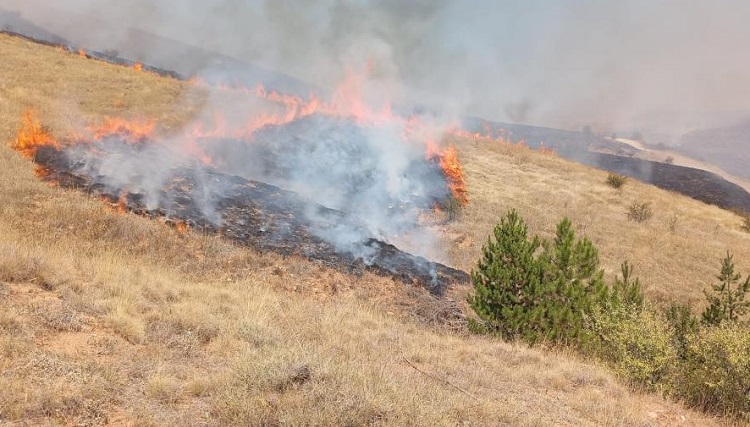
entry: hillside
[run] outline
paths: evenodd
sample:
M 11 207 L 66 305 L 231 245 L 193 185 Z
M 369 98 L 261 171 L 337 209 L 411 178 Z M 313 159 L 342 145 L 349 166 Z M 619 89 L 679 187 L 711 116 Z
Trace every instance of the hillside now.
M 464 121 L 465 128 L 482 135 L 507 134 L 512 141 L 523 141 L 525 145 L 535 149 L 552 149 L 559 157 L 614 173 L 624 175 L 669 191 L 673 191 L 703 202 L 711 204 L 730 210 L 750 212 L 750 202 L 749 183 L 741 178 L 731 175 L 719 168 L 716 164 L 726 164 L 726 159 L 708 156 L 707 162 L 701 162 L 674 152 L 647 147 L 636 141 L 621 138 L 617 139 L 595 135 L 591 132 L 578 132 L 534 126 L 491 122 L 480 119 L 472 118 Z M 691 147 L 698 151 L 710 150 L 711 145 L 699 139 L 692 144 L 688 144 L 685 149 Z M 716 160 L 715 164 L 708 163 Z
M 679 301 L 700 304 L 703 299 L 702 291 L 713 279 L 720 259 L 728 250 L 737 256 L 739 270 L 746 273 L 750 268 L 750 235 L 740 230 L 741 220 L 736 214 L 633 180 L 629 181 L 620 191 L 606 185 L 606 172 L 514 146 L 489 144 L 481 139 L 463 142 L 461 153 L 466 172 L 472 201 L 459 221 L 444 228 L 446 245 L 457 268 L 469 269 L 478 257 L 488 232 L 507 209 L 514 207 L 528 220 L 531 232 L 551 238 L 555 226 L 561 217 L 568 216 L 581 234 L 589 237 L 598 246 L 603 263 L 610 274 L 619 273 L 619 264 L 626 259 L 635 264 L 636 274 L 642 278 L 647 294 L 661 302 Z M 627 221 L 627 208 L 634 201 L 653 202 L 654 217 L 644 224 Z
M 737 125 L 719 128 L 697 130 L 686 134 L 681 137 L 675 150 L 703 161 L 714 163 L 728 172 L 744 178 L 750 178 L 747 165 L 750 160 L 750 151 L 746 148 L 750 137 L 750 124 L 746 121 Z
M 34 177 L 32 164 L 3 145 L 0 149 L 0 350 L 0 422 L 32 424 L 121 425 L 601 425 L 720 425 L 717 421 L 651 395 L 636 394 L 603 369 L 564 355 L 464 334 L 452 300 L 436 300 L 420 290 L 374 275 L 348 276 L 305 260 L 255 252 L 200 233 L 177 231 L 136 215 L 122 214 L 83 194 L 48 186 Z M 738 229 L 740 219 L 727 212 L 632 181 L 620 193 L 604 185 L 605 173 L 518 147 L 491 144 L 481 140 L 455 140 L 468 180 L 471 202 L 459 221 L 438 227 L 445 261 L 469 270 L 487 234 L 507 208 L 517 207 L 535 231 L 548 236 L 561 215 L 569 215 L 582 233 L 593 238 L 610 273 L 625 259 L 633 261 L 651 296 L 666 300 L 698 300 L 726 248 L 732 250 L 746 272 L 750 239 Z M 193 118 L 205 103 L 206 94 L 182 82 L 82 58 L 48 47 L 1 35 L 0 48 L 0 140 L 9 141 L 15 136 L 23 110 L 33 106 L 54 135 L 68 135 L 84 122 L 110 115 L 137 115 L 156 119 L 165 129 L 176 128 Z M 624 210 L 633 199 L 654 200 L 655 218 L 647 224 L 627 223 Z M 454 289 L 453 301 L 461 301 L 466 289 Z M 675 213 L 674 234 L 668 224 Z

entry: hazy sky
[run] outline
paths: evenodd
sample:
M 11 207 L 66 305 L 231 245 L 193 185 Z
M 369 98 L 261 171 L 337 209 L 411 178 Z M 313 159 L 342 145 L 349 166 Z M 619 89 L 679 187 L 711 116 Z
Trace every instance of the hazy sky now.
M 592 0 L 462 1 L 275 0 L 259 1 L 237 0 L 212 1 L 186 0 L 57 0 L 51 8 L 46 2 L 27 0 L 0 0 L 0 6 L 22 10 L 25 16 L 82 31 L 91 16 L 108 23 L 105 37 L 120 43 L 127 27 L 136 27 L 242 58 L 326 87 L 334 85 L 347 68 L 362 68 L 369 58 L 374 65 L 373 77 L 379 90 L 395 100 L 419 102 L 455 114 L 470 114 L 497 119 L 575 128 L 589 122 L 602 131 L 645 125 L 653 121 L 678 128 L 695 126 L 719 117 L 750 111 L 750 1 L 647 0 L 596 1 Z M 78 18 L 66 18 L 61 10 L 75 11 Z

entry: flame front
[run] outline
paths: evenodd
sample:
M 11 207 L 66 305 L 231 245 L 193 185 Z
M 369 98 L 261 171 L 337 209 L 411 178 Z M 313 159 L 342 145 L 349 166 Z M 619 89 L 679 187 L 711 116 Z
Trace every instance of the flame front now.
M 440 165 L 442 169 L 449 181 L 448 185 L 454 198 L 464 206 L 468 204 L 468 189 L 463 176 L 463 170 L 458 158 L 458 153 L 455 147 L 449 147 L 440 154 Z
M 51 146 L 57 148 L 61 147 L 58 141 L 49 134 L 41 125 L 33 110 L 26 110 L 22 116 L 22 122 L 15 140 L 11 142 L 11 148 L 17 151 L 27 158 L 33 158 L 36 154 L 38 149 L 43 146 Z
M 232 138 L 252 143 L 254 134 L 259 130 L 268 126 L 281 126 L 312 115 L 319 115 L 347 119 L 365 127 L 385 127 L 396 130 L 396 138 L 400 136 L 404 144 L 418 144 L 424 147 L 425 157 L 435 162 L 442 170 L 454 199 L 465 205 L 468 201 L 468 191 L 455 147 L 443 148 L 431 141 L 439 141 L 443 134 L 451 134 L 450 130 L 426 123 L 417 115 L 405 116 L 393 113 L 390 103 L 382 103 L 373 108 L 371 103 L 366 101 L 365 91 L 368 75 L 349 72 L 327 101 L 314 94 L 304 97 L 279 93 L 259 85 L 254 90 L 242 86 L 212 85 L 201 79 L 190 80 L 191 84 L 207 87 L 211 90 L 264 100 L 275 106 L 275 109 L 251 110 L 243 120 L 228 120 L 221 109 L 214 112 L 213 120 L 199 121 L 182 136 L 182 148 L 187 155 L 211 166 L 216 163 L 201 149 L 202 139 Z M 87 127 L 89 137 L 99 142 L 112 136 L 133 144 L 139 144 L 152 139 L 156 129 L 156 123 L 151 120 L 131 120 L 109 117 L 100 124 Z M 23 125 L 13 147 L 27 157 L 33 157 L 38 146 L 45 145 L 60 147 L 58 143 L 44 131 L 31 111 L 24 114 Z M 134 63 L 133 68 L 142 72 L 144 66 L 140 63 Z M 86 137 L 76 137 L 79 143 L 85 141 Z M 453 135 L 466 136 L 456 130 Z
M 156 122 L 148 120 L 128 120 L 121 118 L 117 118 L 107 117 L 103 123 L 97 126 L 89 126 L 88 129 L 96 140 L 101 140 L 108 136 L 115 135 L 129 142 L 134 143 L 142 142 L 147 138 L 153 135 L 156 128 Z

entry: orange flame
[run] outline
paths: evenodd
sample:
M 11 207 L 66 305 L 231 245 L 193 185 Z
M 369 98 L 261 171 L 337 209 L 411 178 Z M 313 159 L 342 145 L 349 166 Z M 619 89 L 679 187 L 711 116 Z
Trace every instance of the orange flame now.
M 432 123 L 424 122 L 417 116 L 408 117 L 393 113 L 390 103 L 384 103 L 374 107 L 364 99 L 368 75 L 348 74 L 329 100 L 324 100 L 311 93 L 307 98 L 284 94 L 264 88 L 261 84 L 252 90 L 242 86 L 212 85 L 213 90 L 228 91 L 269 101 L 277 106 L 276 111 L 258 113 L 254 111 L 244 120 L 230 124 L 220 112 L 216 113 L 213 120 L 197 124 L 188 133 L 192 136 L 182 147 L 187 154 L 208 164 L 213 164 L 212 160 L 202 149 L 197 138 L 232 138 L 250 141 L 254 133 L 265 126 L 286 124 L 314 114 L 351 119 L 364 126 L 388 126 L 399 132 L 404 142 L 423 145 L 426 158 L 435 161 L 443 170 L 454 198 L 464 205 L 468 203 L 467 188 L 455 146 L 444 150 L 434 143 L 440 134 Z M 109 136 L 114 136 L 134 144 L 142 143 L 154 134 L 157 125 L 154 121 L 128 120 L 121 118 L 107 118 L 102 124 L 87 127 L 93 138 L 100 141 Z M 56 141 L 43 132 L 41 127 L 30 113 L 24 115 L 24 126 L 14 147 L 29 157 L 34 156 L 36 146 L 45 144 L 58 146 Z M 452 127 L 447 133 L 457 136 L 481 137 L 480 133 L 472 134 Z M 211 85 L 203 79 L 191 79 L 190 83 L 197 85 Z M 132 67 L 138 70 L 144 69 L 142 63 L 135 63 Z M 502 134 L 496 140 L 502 140 Z
M 24 157 L 31 158 L 35 156 L 38 149 L 43 146 L 51 146 L 57 148 L 61 147 L 58 141 L 49 134 L 40 123 L 33 110 L 27 110 L 23 113 L 22 122 L 15 140 L 11 142 L 11 148 L 21 153 Z
M 117 118 L 107 117 L 102 125 L 94 126 L 89 126 L 88 129 L 93 135 L 96 140 L 101 140 L 108 136 L 115 135 L 120 137 L 131 143 L 137 143 L 142 141 L 153 134 L 156 127 L 156 122 L 149 120 L 128 120 L 121 118 Z
M 137 71 L 143 71 L 143 64 L 139 62 L 137 62 L 133 64 L 132 68 Z
M 412 119 L 394 115 L 390 104 L 385 103 L 378 108 L 371 108 L 364 98 L 365 77 L 350 71 L 335 91 L 330 101 L 324 101 L 314 94 L 310 94 L 306 99 L 299 96 L 283 94 L 267 89 L 260 83 L 253 91 L 241 85 L 216 84 L 212 85 L 201 78 L 193 78 L 189 82 L 194 85 L 209 87 L 214 90 L 252 96 L 278 104 L 283 108 L 283 112 L 254 114 L 246 119 L 241 125 L 235 125 L 231 130 L 221 114 L 216 114 L 213 126 L 208 127 L 203 124 L 196 125 L 191 133 L 196 137 L 231 137 L 241 139 L 249 139 L 257 130 L 270 125 L 282 125 L 315 114 L 352 119 L 361 125 L 372 125 L 395 124 L 407 127 Z
M 464 206 L 469 203 L 468 196 L 468 189 L 463 176 L 463 170 L 458 158 L 458 153 L 455 147 L 450 146 L 440 154 L 440 165 L 448 179 L 450 189 L 454 198 Z
M 124 214 L 128 212 L 127 190 L 123 190 L 116 199 L 111 195 L 102 195 L 97 198 L 106 204 L 110 208 L 115 212 L 120 214 Z
M 83 49 L 79 49 L 78 51 L 78 55 L 82 58 L 87 58 L 87 54 L 86 53 Z
M 188 231 L 189 230 L 189 226 L 187 222 L 182 220 L 177 220 L 179 221 L 175 221 L 175 226 L 176 230 L 180 233 L 184 233 Z
M 550 156 L 555 156 L 556 154 L 554 148 L 549 147 L 545 147 L 543 142 L 540 142 L 540 147 L 536 150 L 542 154 Z
M 127 200 L 127 191 L 122 191 L 115 204 L 114 203 L 114 208 L 117 213 L 119 213 L 123 214 L 127 212 L 128 201 Z

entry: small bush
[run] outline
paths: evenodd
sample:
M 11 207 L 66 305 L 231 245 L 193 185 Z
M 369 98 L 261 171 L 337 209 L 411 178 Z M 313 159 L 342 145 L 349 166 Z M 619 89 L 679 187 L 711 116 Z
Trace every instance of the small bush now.
M 679 217 L 675 212 L 668 220 L 668 228 L 671 234 L 675 234 L 677 231 L 677 226 L 679 222 Z
M 120 54 L 119 50 L 115 49 L 106 49 L 103 53 L 103 55 L 109 59 L 116 59 L 118 58 Z
M 665 393 L 670 391 L 673 369 L 678 358 L 678 354 L 674 346 L 669 326 L 665 319 L 651 308 L 639 308 L 633 305 L 622 305 L 611 309 L 601 309 L 596 311 L 588 319 L 588 326 L 597 338 L 587 349 L 591 353 L 608 364 L 619 376 L 636 385 L 654 391 Z
M 621 189 L 627 182 L 629 178 L 624 175 L 609 173 L 605 183 L 616 189 Z
M 715 327 L 708 327 L 688 338 L 686 350 L 686 360 L 681 364 L 680 375 L 677 382 L 677 394 L 691 404 L 708 411 L 723 415 L 728 415 L 750 421 L 750 399 L 747 394 L 750 389 L 750 354 L 747 350 L 750 346 L 750 331 L 738 324 L 730 324 L 725 326 Z
M 750 232 L 750 214 L 744 214 L 742 220 L 742 222 L 741 229 L 746 232 Z
M 629 221 L 633 221 L 639 223 L 647 221 L 652 218 L 653 214 L 652 206 L 651 202 L 644 202 L 634 201 L 628 208 L 627 216 Z

